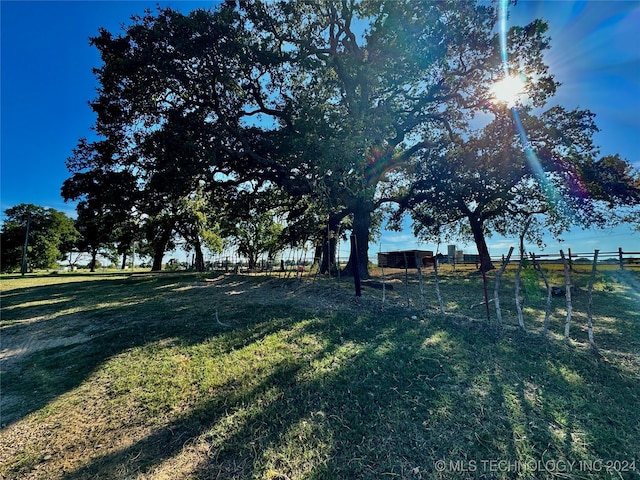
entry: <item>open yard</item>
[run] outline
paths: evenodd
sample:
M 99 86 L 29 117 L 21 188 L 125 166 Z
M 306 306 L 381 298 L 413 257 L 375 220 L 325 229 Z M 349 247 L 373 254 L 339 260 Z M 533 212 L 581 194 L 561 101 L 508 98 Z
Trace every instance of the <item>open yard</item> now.
M 562 340 L 566 310 L 564 297 L 554 297 L 548 339 L 540 337 L 545 299 L 540 280 L 525 274 L 524 333 L 517 326 L 511 269 L 503 276 L 501 300 L 504 326 L 486 319 L 480 275 L 474 271 L 442 271 L 440 283 L 446 314 L 439 314 L 431 271 L 424 272 L 424 309 L 415 273 L 410 274 L 407 287 L 403 271 L 385 271 L 386 292 L 366 285 L 358 300 L 348 280 L 212 274 L 65 274 L 2 278 L 0 479 L 464 479 L 640 479 L 640 277 L 637 272 L 600 272 L 593 291 L 594 335 L 598 352 L 587 346 L 586 313 L 588 273 L 574 273 L 574 312 L 570 343 Z M 562 283 L 560 271 L 551 272 L 554 286 Z M 489 276 L 490 296 L 493 291 L 493 274 Z

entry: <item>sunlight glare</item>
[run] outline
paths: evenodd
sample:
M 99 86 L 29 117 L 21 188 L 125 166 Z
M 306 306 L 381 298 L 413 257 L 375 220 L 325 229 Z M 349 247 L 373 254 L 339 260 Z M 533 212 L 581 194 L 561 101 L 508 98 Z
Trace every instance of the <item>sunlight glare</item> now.
M 510 107 L 514 106 L 520 99 L 520 98 L 524 93 L 524 89 L 525 83 L 522 77 L 517 75 L 515 76 L 509 75 L 498 81 L 492 86 L 491 91 L 495 100 L 498 102 L 503 103 Z

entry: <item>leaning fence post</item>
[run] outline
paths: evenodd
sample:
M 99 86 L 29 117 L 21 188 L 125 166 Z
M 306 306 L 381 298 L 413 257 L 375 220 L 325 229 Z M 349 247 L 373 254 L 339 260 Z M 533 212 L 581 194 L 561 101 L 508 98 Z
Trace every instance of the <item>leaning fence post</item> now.
M 588 338 L 590 346 L 595 346 L 595 343 L 593 339 L 592 307 L 592 295 L 593 287 L 595 280 L 597 266 L 597 262 L 599 250 L 597 248 L 594 252 L 594 256 L 591 275 L 588 291 L 587 315 L 588 321 Z
M 408 265 L 406 252 L 403 253 L 404 258 L 405 270 L 405 285 L 406 297 L 407 307 L 409 307 L 410 303 L 409 299 L 408 278 Z
M 494 298 L 494 302 L 498 324 L 502 325 L 502 317 L 499 298 L 499 287 L 501 278 L 509 262 L 514 249 L 512 245 L 505 260 L 504 255 L 501 267 L 497 273 L 495 277 Z
M 434 259 L 434 272 L 435 284 L 436 294 L 438 299 L 440 311 L 441 315 L 445 313 L 443 301 L 441 294 L 439 285 L 438 268 L 438 257 L 437 253 Z
M 552 290 L 546 275 L 540 264 L 538 262 L 535 254 L 531 253 L 532 262 L 534 267 L 541 275 L 543 279 L 547 291 L 547 295 L 545 313 L 545 317 L 543 323 L 543 328 L 542 335 L 545 336 L 547 335 L 549 319 L 550 315 L 552 294 Z
M 419 287 L 420 291 L 422 309 L 425 310 L 426 308 L 426 304 L 424 292 L 423 280 L 422 275 L 421 260 L 418 254 L 418 252 L 414 252 L 414 257 L 418 274 Z
M 488 294 L 487 285 L 486 270 L 483 266 L 485 262 L 484 260 L 485 256 L 481 256 L 480 258 L 482 274 L 483 282 L 483 287 L 484 295 L 486 310 L 487 321 L 490 323 L 491 320 L 490 315 L 489 301 Z M 490 257 L 486 259 L 490 262 Z
M 567 260 L 563 251 L 564 250 L 560 250 L 560 255 L 562 259 L 564 269 L 565 281 L 565 292 L 567 307 L 567 314 L 566 318 L 564 336 L 565 340 L 569 339 L 570 326 L 571 320 L 572 311 L 571 288 L 571 279 Z

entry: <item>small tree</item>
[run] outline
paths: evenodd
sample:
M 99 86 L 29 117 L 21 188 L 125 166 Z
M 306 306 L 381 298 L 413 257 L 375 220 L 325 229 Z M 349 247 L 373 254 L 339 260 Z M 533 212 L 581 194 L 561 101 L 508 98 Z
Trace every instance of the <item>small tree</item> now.
M 80 170 L 86 161 L 93 161 L 102 155 L 99 149 L 94 149 L 82 141 L 74 151 L 74 156 L 67 161 L 68 167 L 77 171 L 63 183 L 61 191 L 64 200 L 78 200 L 76 225 L 81 235 L 76 248 L 91 255 L 89 269 L 95 272 L 97 255 L 108 246 L 115 243 L 117 252 L 124 255 L 133 241 L 139 234 L 137 223 L 133 220 L 132 212 L 139 194 L 135 177 L 127 170 L 114 172 L 97 169 L 86 171 Z
M 281 235 L 283 228 L 282 224 L 276 222 L 272 212 L 260 212 L 254 211 L 252 215 L 239 219 L 234 228 L 232 236 L 237 242 L 237 249 L 239 254 L 247 257 L 249 269 L 253 269 L 257 268 L 258 260 L 261 255 L 267 254 L 268 258 L 273 259 L 278 252 L 284 249 Z
M 205 266 L 203 249 L 205 248 L 213 252 L 222 252 L 222 240 L 220 233 L 219 225 L 212 220 L 210 202 L 207 196 L 200 189 L 196 194 L 179 202 L 179 209 L 177 227 L 178 232 L 186 240 L 188 249 L 193 249 L 195 254 L 195 266 L 196 270 L 201 272 L 205 270 Z

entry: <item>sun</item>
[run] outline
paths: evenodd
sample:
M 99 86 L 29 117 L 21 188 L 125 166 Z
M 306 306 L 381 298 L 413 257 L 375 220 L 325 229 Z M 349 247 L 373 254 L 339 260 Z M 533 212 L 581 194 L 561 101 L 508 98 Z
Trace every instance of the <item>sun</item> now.
M 505 104 L 509 107 L 513 107 L 520 99 L 524 94 L 525 81 L 520 75 L 509 75 L 498 81 L 491 87 L 491 92 L 496 102 Z

